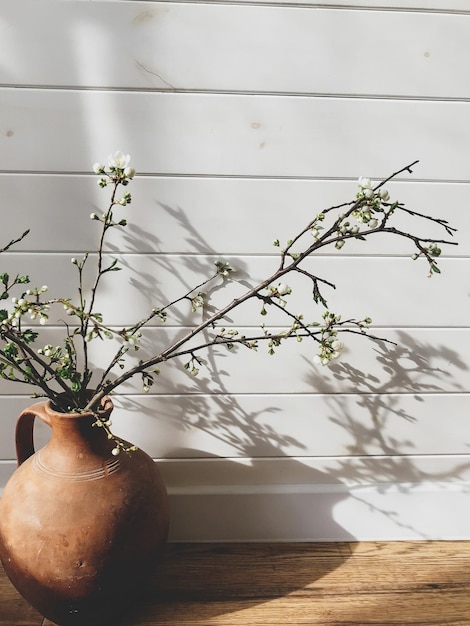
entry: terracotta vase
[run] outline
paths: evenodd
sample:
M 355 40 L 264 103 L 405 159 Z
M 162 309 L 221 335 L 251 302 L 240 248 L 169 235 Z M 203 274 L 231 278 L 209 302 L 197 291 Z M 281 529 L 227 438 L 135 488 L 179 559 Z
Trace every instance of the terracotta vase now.
M 144 585 L 156 563 L 159 552 L 166 540 L 168 528 L 168 506 L 166 490 L 158 468 L 151 458 L 140 450 L 113 455 L 114 442 L 108 438 L 103 428 L 92 426 L 96 420 L 92 413 L 66 414 L 55 412 L 49 402 L 41 402 L 24 411 L 19 417 L 17 425 L 17 450 L 19 466 L 7 484 L 0 500 L 0 556 L 7 574 L 18 591 L 44 616 L 61 626 L 100 626 L 113 623 Z M 52 428 L 52 435 L 48 444 L 35 454 L 33 444 L 34 417 L 38 417 Z M 107 420 L 113 408 L 111 399 L 105 398 L 100 415 Z

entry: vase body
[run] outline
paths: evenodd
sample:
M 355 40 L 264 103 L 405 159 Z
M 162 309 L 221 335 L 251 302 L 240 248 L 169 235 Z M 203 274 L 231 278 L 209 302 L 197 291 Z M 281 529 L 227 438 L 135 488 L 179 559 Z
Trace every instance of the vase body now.
M 102 626 L 114 623 L 116 618 L 138 593 L 153 569 L 168 532 L 168 507 L 166 490 L 158 468 L 151 458 L 140 450 L 113 455 L 114 441 L 109 439 L 103 428 L 95 427 L 96 418 L 92 413 L 66 414 L 55 412 L 49 402 L 40 402 L 22 413 L 17 423 L 17 446 L 19 466 L 7 484 L 0 500 L 0 556 L 7 574 L 18 591 L 43 615 L 60 626 Z M 33 446 L 33 424 L 36 416 L 52 426 L 52 434 L 49 443 L 35 454 Z M 113 407 L 110 399 L 105 399 L 101 413 L 103 418 L 108 419 Z

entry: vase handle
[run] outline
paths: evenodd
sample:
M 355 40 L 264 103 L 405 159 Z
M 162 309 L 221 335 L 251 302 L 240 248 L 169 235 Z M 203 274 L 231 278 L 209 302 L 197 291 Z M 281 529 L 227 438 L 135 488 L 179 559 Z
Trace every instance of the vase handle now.
M 37 416 L 43 421 L 51 427 L 51 423 L 46 411 L 47 402 L 39 402 L 23 411 L 18 418 L 16 428 L 16 449 L 18 465 L 20 465 L 35 453 L 33 431 L 34 433 L 34 421 Z

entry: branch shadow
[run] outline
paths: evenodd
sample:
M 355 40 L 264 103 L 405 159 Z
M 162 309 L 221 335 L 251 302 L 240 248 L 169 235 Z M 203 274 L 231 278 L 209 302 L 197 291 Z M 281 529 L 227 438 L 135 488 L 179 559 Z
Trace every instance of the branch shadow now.
M 194 474 L 191 478 L 172 473 L 172 506 L 176 521 L 175 537 L 190 537 L 191 526 L 221 528 L 220 536 L 206 536 L 205 541 L 231 541 L 223 530 L 236 522 L 240 540 L 284 540 L 280 522 L 289 508 L 291 527 L 297 529 L 300 540 L 312 534 L 312 524 L 320 538 L 354 542 L 356 537 L 339 524 L 333 510 L 348 498 L 354 498 L 377 515 L 385 517 L 401 528 L 408 527 L 395 510 L 379 507 L 350 487 L 377 484 L 384 494 L 392 485 L 409 494 L 424 481 L 454 481 L 470 470 L 470 462 L 455 463 L 447 469 L 427 467 L 421 463 L 422 451 L 416 449 L 416 438 L 395 435 L 393 425 L 399 422 L 418 427 L 419 423 L 415 410 L 423 400 L 422 394 L 438 394 L 452 386 L 458 392 L 462 387 L 449 375 L 448 364 L 464 372 L 469 368 L 456 352 L 445 346 L 433 346 L 404 331 L 399 331 L 397 348 L 385 343 L 376 343 L 374 375 L 345 361 L 330 366 L 330 378 L 320 382 L 315 372 L 307 377 L 312 394 L 327 394 L 325 418 L 348 435 L 350 442 L 325 472 L 306 462 L 312 455 L 309 444 L 275 428 L 264 417 L 279 414 L 279 408 L 275 403 L 249 411 L 226 383 L 231 375 L 221 365 L 222 356 L 208 349 L 203 378 L 189 378 L 184 382 L 169 369 L 169 385 L 153 397 L 158 404 L 158 413 L 137 395 L 122 398 L 121 406 L 126 411 L 164 422 L 175 431 L 186 435 L 176 441 L 203 442 L 208 445 L 180 445 L 166 441 L 164 456 L 174 461 L 193 459 Z M 135 288 L 159 301 L 166 296 L 158 287 L 158 272 L 162 268 L 174 276 L 175 283 L 189 291 L 193 285 L 188 279 L 187 270 L 207 276 L 206 257 L 216 254 L 192 227 L 183 210 L 161 205 L 171 219 L 176 219 L 187 232 L 186 242 L 205 258 L 177 256 L 179 264 L 176 268 L 170 259 L 157 254 L 155 271 L 134 274 L 131 279 Z M 144 620 L 158 610 L 158 601 L 174 594 L 181 600 L 181 589 L 171 590 L 178 576 L 186 575 L 178 570 L 178 551 L 170 544 L 166 556 L 158 568 L 154 582 L 143 601 L 138 618 Z M 231 548 L 222 546 L 208 576 L 201 577 L 196 587 L 182 596 L 183 601 L 208 599 L 207 620 L 223 612 L 214 590 L 230 562 Z M 327 486 L 331 493 L 306 521 L 306 505 L 297 506 L 295 486 Z M 303 572 L 290 584 L 268 583 L 267 595 L 284 595 L 312 583 L 312 572 Z M 145 233 L 135 231 L 128 235 L 127 246 L 137 249 Z M 318 575 L 322 577 L 349 557 L 344 551 Z M 175 310 L 172 324 L 187 324 L 187 312 Z M 235 597 L 240 591 L 238 584 L 228 580 L 224 590 Z M 400 404 L 397 395 L 407 394 L 415 400 L 415 406 Z M 204 491 L 208 475 L 223 468 L 221 476 L 211 476 L 212 493 Z M 217 441 L 217 449 L 226 452 L 222 457 L 210 453 L 210 441 Z M 282 497 L 274 498 L 264 490 L 266 485 L 274 486 Z M 169 575 L 170 582 L 162 590 L 156 582 Z M 287 469 L 286 475 L 272 473 L 276 464 Z M 241 499 L 245 508 L 249 502 L 250 516 L 241 515 Z M 202 548 L 194 546 L 195 560 Z M 258 598 L 248 598 L 248 603 L 259 602 Z M 419 536 L 419 529 L 409 527 L 411 531 Z M 184 402 L 173 401 L 183 394 Z M 242 267 L 241 280 L 246 280 Z M 182 617 L 178 611 L 175 622 Z M 294 486 L 294 493 L 286 492 Z
M 308 378 L 313 388 L 320 388 L 322 393 L 329 393 L 328 420 L 349 433 L 351 440 L 346 456 L 331 471 L 332 477 L 356 485 L 379 483 L 381 494 L 393 489 L 411 494 L 424 483 L 435 482 L 460 483 L 463 489 L 468 481 L 470 461 L 460 459 L 460 455 L 470 444 L 470 431 L 467 427 L 468 441 L 451 442 L 452 437 L 444 437 L 444 427 L 433 438 L 429 432 L 436 425 L 428 414 L 431 404 L 442 407 L 443 419 L 448 418 L 448 402 L 443 393 L 467 391 L 449 370 L 450 366 L 463 372 L 468 372 L 468 366 L 457 352 L 444 345 L 429 344 L 402 330 L 397 332 L 398 345 L 391 347 L 388 343 L 379 342 L 374 347 L 376 367 L 373 374 L 355 367 L 346 361 L 330 365 L 331 381 L 329 385 L 322 381 L 320 385 L 315 377 Z M 377 513 L 390 519 L 399 527 L 406 527 L 393 509 L 376 508 Z M 345 396 L 334 391 L 338 386 L 352 394 L 349 409 L 345 411 Z M 418 537 L 429 538 L 418 529 L 409 527 Z M 355 494 L 353 489 L 351 497 L 361 500 L 360 491 Z M 396 432 L 409 434 L 407 438 L 397 436 Z M 436 462 L 431 459 L 432 454 L 440 457 Z M 402 396 L 407 396 L 407 403 L 403 405 Z M 374 506 L 364 500 L 369 509 Z

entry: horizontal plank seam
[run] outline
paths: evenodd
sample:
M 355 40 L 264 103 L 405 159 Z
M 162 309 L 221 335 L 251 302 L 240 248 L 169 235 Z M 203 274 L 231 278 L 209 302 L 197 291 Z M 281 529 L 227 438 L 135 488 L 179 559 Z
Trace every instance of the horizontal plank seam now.
M 444 14 L 470 15 L 470 10 L 460 9 L 417 7 L 408 7 L 403 5 L 382 7 L 371 4 L 366 5 L 352 4 L 343 4 L 339 3 L 335 4 L 313 3 L 289 2 L 282 1 L 277 2 L 273 1 L 239 0 L 212 0 L 208 2 L 203 2 L 199 0 L 142 0 L 151 4 L 189 4 L 226 6 L 247 6 L 277 8 L 277 7 L 299 9 L 346 11 L 390 12 L 403 13 Z
M 0 90 L 10 90 L 16 92 L 20 90 L 68 92 L 113 93 L 151 94 L 168 96 L 175 95 L 197 95 L 238 97 L 311 99 L 356 100 L 366 100 L 440 103 L 470 103 L 470 96 L 441 96 L 394 94 L 305 92 L 291 91 L 247 90 L 176 88 L 107 86 L 95 85 L 60 85 L 0 83 Z
M 434 482 L 425 481 L 417 483 L 406 482 L 402 483 L 377 482 L 361 483 L 331 483 L 303 484 L 299 483 L 279 484 L 241 484 L 201 485 L 197 484 L 184 486 L 168 486 L 168 492 L 170 496 L 212 495 L 221 496 L 246 495 L 295 494 L 322 494 L 327 495 L 336 493 L 349 494 L 354 497 L 355 494 L 368 493 L 376 491 L 382 492 L 386 490 L 386 494 L 397 493 L 413 496 L 417 493 L 442 492 L 451 492 L 468 493 L 470 489 L 470 483 L 466 482 L 455 483 Z
M 409 461 L 436 460 L 462 460 L 466 461 L 470 459 L 470 453 L 449 453 L 445 454 L 437 453 L 431 454 L 427 453 L 419 454 L 400 454 L 388 455 L 331 455 L 303 456 L 299 455 L 289 456 L 224 456 L 216 457 L 212 456 L 182 457 L 154 457 L 154 461 L 164 464 L 184 465 L 186 463 L 209 464 L 231 463 L 245 466 L 255 463 L 290 463 L 295 462 L 303 464 L 310 462 L 317 464 L 327 462 L 333 462 L 368 461 L 372 460 L 379 461 L 402 459 Z M 18 462 L 13 458 L 5 459 L 0 459 L 0 466 Z
M 103 256 L 130 258 L 135 257 L 164 257 L 168 259 L 177 260 L 183 257 L 188 258 L 206 259 L 212 261 L 219 258 L 222 253 L 224 257 L 235 257 L 240 259 L 253 258 L 270 260 L 279 258 L 279 250 L 271 253 L 263 252 L 227 252 L 209 251 L 205 252 L 189 251 L 149 251 L 103 250 Z M 331 258 L 340 260 L 367 259 L 374 259 L 378 258 L 395 262 L 399 260 L 411 260 L 411 254 L 403 253 L 392 254 L 379 252 L 350 254 L 336 252 L 325 253 L 315 252 L 315 258 Z M 67 256 L 72 253 L 81 251 L 81 248 L 73 248 L 69 250 L 50 250 L 24 249 L 10 250 L 2 253 L 4 258 L 22 256 L 43 256 L 48 257 Z M 449 255 L 441 254 L 438 259 L 453 263 L 470 258 L 469 254 L 457 255 Z M 88 256 L 92 258 L 98 254 L 92 250 Z M 232 285 L 237 282 L 236 273 L 231 281 Z M 424 260 L 421 266 L 427 271 Z M 450 242 L 457 241 L 448 236 Z
M 136 178 L 150 178 L 171 180 L 176 179 L 207 180 L 226 180 L 270 182 L 282 181 L 305 182 L 345 182 L 345 183 L 358 181 L 358 176 L 343 177 L 339 176 L 320 176 L 270 175 L 229 174 L 199 173 L 183 173 L 173 172 L 169 173 L 149 172 L 139 172 Z M 0 177 L 4 176 L 59 177 L 84 177 L 97 178 L 88 171 L 77 171 L 10 169 L 2 169 L 0 173 Z M 394 183 L 421 184 L 466 185 L 470 184 L 470 179 L 463 179 L 413 178 L 402 178 L 398 177 L 394 179 Z M 383 180 L 387 175 L 369 176 L 374 180 Z
M 264 1 L 248 0 L 212 0 L 208 1 L 194 0 L 141 0 L 141 4 L 162 4 L 183 5 L 188 4 L 192 5 L 211 6 L 231 6 L 267 8 L 307 9 L 312 10 L 339 11 L 356 11 L 379 12 L 408 13 L 456 15 L 470 15 L 470 10 L 450 8 L 415 7 L 402 4 L 395 6 L 386 6 L 382 7 L 371 4 L 346 4 L 340 3 L 330 4 L 311 2 L 288 2 L 281 0 L 278 2 L 271 0 Z
M 317 392 L 264 392 L 229 392 L 225 391 L 201 392 L 186 391 L 179 393 L 149 393 L 135 392 L 117 393 L 113 394 L 113 399 L 124 399 L 128 398 L 133 399 L 142 398 L 158 400 L 168 398 L 194 397 L 199 399 L 216 397 L 219 398 L 235 398 L 239 397 L 246 398 L 300 398 L 331 398 L 332 394 L 336 399 L 343 398 L 350 398 L 366 396 L 369 397 L 383 397 L 381 396 L 401 398 L 410 397 L 412 398 L 428 396 L 434 398 L 440 397 L 447 398 L 450 396 L 455 398 L 461 397 L 465 399 L 470 397 L 470 391 L 419 391 L 415 390 L 408 392 L 385 391 L 381 392 L 362 392 L 358 391 L 350 392 L 344 391 L 331 393 Z M 5 393 L 0 393 L 0 398 L 2 401 L 7 399 L 14 400 L 32 400 L 31 395 L 27 393 L 23 394 Z
M 447 332 L 464 331 L 470 330 L 470 326 L 464 325 L 446 326 L 432 325 L 426 326 L 422 325 L 418 326 L 410 325 L 397 325 L 391 326 L 375 324 L 370 326 L 370 331 L 378 330 L 395 331 L 393 330 L 406 331 L 443 331 Z M 147 325 L 146 330 L 163 330 L 174 329 L 183 331 L 191 330 L 195 326 L 187 326 L 166 324 L 164 325 L 156 326 Z M 225 327 L 230 328 L 235 327 L 238 329 L 251 329 L 259 331 L 259 326 L 254 324 L 232 324 L 226 323 Z M 272 330 L 277 329 L 281 331 L 291 327 L 277 323 L 268 324 Z M 56 325 L 48 324 L 46 329 L 55 331 L 58 330 L 63 331 L 65 328 L 58 323 Z M 115 329 L 120 329 L 123 325 L 111 324 L 108 328 Z M 36 324 L 30 324 L 31 328 L 44 328 Z M 222 345 L 214 345 L 215 348 L 220 347 L 225 347 Z M 352 327 L 344 325 L 344 329 Z M 367 336 L 363 336 L 363 339 L 367 339 Z M 71 324 L 69 328 L 74 328 Z M 380 344 L 380 339 L 376 341 Z M 374 343 L 374 340 L 369 340 Z

